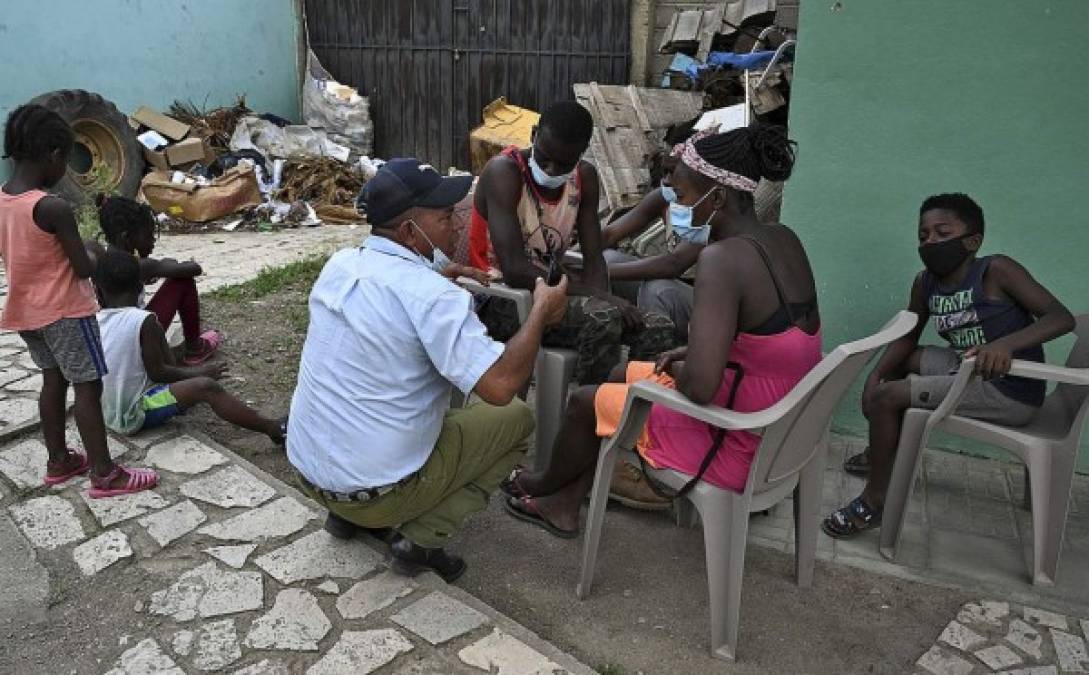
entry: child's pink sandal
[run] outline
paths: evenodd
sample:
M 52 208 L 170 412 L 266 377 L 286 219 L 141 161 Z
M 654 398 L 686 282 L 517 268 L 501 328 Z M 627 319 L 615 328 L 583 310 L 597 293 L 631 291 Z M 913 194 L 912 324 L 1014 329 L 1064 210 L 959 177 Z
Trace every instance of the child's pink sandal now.
M 80 458 L 80 463 L 69 471 L 63 474 L 57 475 L 51 475 L 47 474 L 44 479 L 44 485 L 51 487 L 61 484 L 76 476 L 86 473 L 91 467 L 86 455 L 73 448 L 67 448 L 67 451 Z M 46 467 L 56 466 L 56 463 L 49 461 Z
M 96 499 L 131 494 L 151 489 L 158 484 L 159 476 L 154 470 L 142 468 L 129 468 L 116 463 L 113 470 L 107 476 L 91 476 L 91 488 L 88 492 L 88 496 Z M 111 484 L 121 473 L 128 477 L 124 486 L 119 488 L 110 488 Z
M 184 361 L 184 365 L 198 365 L 202 363 L 212 356 L 217 350 L 224 340 L 223 334 L 213 329 L 208 329 L 199 336 L 203 346 L 199 352 L 185 356 Z

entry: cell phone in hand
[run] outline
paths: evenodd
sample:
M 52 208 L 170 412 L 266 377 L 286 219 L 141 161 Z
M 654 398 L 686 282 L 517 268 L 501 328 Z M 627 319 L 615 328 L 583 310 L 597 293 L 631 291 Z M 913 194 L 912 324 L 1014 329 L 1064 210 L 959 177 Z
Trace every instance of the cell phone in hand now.
M 549 256 L 546 280 L 547 285 L 552 286 L 558 285 L 563 275 L 563 269 L 558 256 L 551 254 Z

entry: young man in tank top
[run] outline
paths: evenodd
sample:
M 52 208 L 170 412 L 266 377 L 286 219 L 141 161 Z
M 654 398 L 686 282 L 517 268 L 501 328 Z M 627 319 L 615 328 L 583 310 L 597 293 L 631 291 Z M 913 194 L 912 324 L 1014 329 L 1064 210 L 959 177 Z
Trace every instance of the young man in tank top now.
M 920 317 L 914 331 L 890 345 L 867 379 L 862 396 L 862 408 L 870 423 L 869 449 L 846 460 L 845 470 L 856 475 L 869 475 L 863 494 L 828 516 L 821 525 L 828 535 L 842 539 L 880 525 L 883 504 L 899 439 L 904 411 L 910 407 L 935 410 L 947 395 L 963 358 L 975 358 L 977 378 L 971 379 L 955 413 L 1012 427 L 1027 424 L 1044 401 L 1046 382 L 1007 375 L 1013 359 L 1044 362 L 1043 344 L 1074 329 L 1071 312 L 1014 260 L 1004 255 L 977 257 L 984 235 L 983 210 L 965 194 L 941 194 L 927 198 L 921 205 L 918 230 L 920 256 L 925 266 L 913 282 L 909 309 Z M 919 346 L 918 341 L 930 317 L 938 334 L 948 342 L 949 347 Z
M 470 260 L 475 267 L 501 275 L 504 282 L 512 287 L 533 290 L 536 278 L 546 277 L 551 260 L 561 261 L 566 250 L 578 243 L 585 263 L 578 275 L 569 273 L 569 303 L 564 322 L 546 332 L 543 345 L 579 350 L 574 379 L 585 384 L 603 382 L 619 359 L 619 345 L 628 344 L 633 359 L 652 360 L 675 345 L 674 327 L 668 317 L 644 312 L 610 291 L 608 273 L 602 252 L 601 228 L 598 215 L 599 181 L 595 167 L 580 158 L 589 146 L 594 121 L 583 107 L 572 101 L 555 103 L 544 112 L 536 129 L 531 150 L 508 149 L 487 163 L 475 192 L 470 237 Z M 517 329 L 517 319 L 511 302 L 490 298 L 481 306 L 480 315 L 494 339 L 504 340 Z

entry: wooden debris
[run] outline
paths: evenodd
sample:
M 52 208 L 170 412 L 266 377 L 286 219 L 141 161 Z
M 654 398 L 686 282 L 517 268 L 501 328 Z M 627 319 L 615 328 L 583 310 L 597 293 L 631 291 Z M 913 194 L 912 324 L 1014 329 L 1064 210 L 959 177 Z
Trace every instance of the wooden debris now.
M 229 141 L 240 118 L 252 113 L 247 106 L 244 95 L 239 96 L 235 106 L 218 108 L 203 111 L 191 102 L 175 101 L 170 108 L 171 116 L 189 125 L 194 134 L 203 138 L 219 153 L 229 152 Z
M 356 222 L 362 219 L 354 209 L 355 200 L 366 179 L 359 168 L 328 157 L 309 159 L 288 161 L 284 167 L 281 188 L 275 195 L 277 200 L 290 203 L 305 201 L 313 206 L 319 218 L 327 222 Z

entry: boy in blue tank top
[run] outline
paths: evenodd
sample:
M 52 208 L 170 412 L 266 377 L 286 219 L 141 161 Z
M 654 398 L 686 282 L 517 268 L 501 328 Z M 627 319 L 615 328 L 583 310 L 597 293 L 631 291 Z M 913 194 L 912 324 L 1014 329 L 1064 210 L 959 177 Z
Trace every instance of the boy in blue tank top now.
M 983 210 L 965 194 L 942 194 L 929 197 L 921 205 L 918 230 L 920 256 L 925 266 L 913 283 L 909 308 L 921 319 L 913 331 L 890 345 L 865 382 L 861 406 L 870 424 L 868 449 L 844 462 L 846 472 L 869 477 L 861 495 L 828 516 L 821 525 L 828 535 L 843 539 L 880 525 L 884 500 L 901 431 L 904 411 L 910 407 L 935 410 L 948 394 L 962 359 L 974 357 L 977 376 L 969 382 L 955 414 L 1011 426 L 1027 425 L 1044 400 L 1046 383 L 1007 375 L 1013 359 L 1044 362 L 1043 344 L 1074 329 L 1075 321 L 1068 309 L 1014 260 L 1004 255 L 977 257 L 984 235 Z M 949 347 L 919 346 L 919 339 L 929 318 Z

